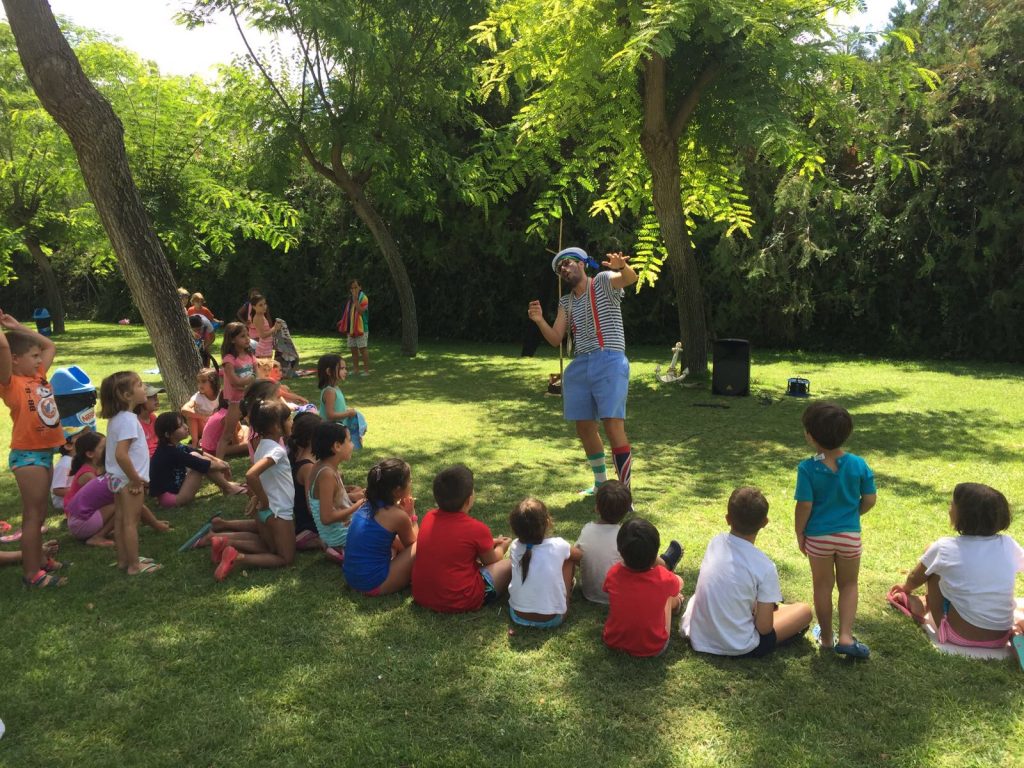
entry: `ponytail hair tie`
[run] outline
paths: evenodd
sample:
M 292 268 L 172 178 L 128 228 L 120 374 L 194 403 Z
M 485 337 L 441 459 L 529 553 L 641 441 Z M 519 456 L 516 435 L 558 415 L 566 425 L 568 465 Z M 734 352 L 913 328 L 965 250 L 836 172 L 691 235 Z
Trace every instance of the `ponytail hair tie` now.
M 534 544 L 530 543 L 526 543 L 525 546 L 527 551 L 531 551 L 534 546 Z

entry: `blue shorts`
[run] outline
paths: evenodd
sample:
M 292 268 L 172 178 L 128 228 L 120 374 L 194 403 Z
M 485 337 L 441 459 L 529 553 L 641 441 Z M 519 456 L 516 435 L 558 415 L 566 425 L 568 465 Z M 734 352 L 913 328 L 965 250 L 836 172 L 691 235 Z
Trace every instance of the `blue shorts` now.
M 607 419 L 625 419 L 630 369 L 628 360 L 623 352 L 615 350 L 596 350 L 573 360 L 563 373 L 563 399 L 564 419 L 571 421 Z
M 9 469 L 13 471 L 20 468 L 32 466 L 37 466 L 52 470 L 52 458 L 57 449 L 28 450 L 12 449 L 9 455 Z
M 564 615 L 558 615 L 551 619 L 546 621 L 537 621 L 523 618 L 518 615 L 510 605 L 509 608 L 509 613 L 512 620 L 517 625 L 544 629 L 557 627 L 563 623 Z
M 487 606 L 492 604 L 498 600 L 499 596 L 495 588 L 491 574 L 485 567 L 480 567 L 479 572 L 484 584 L 484 596 L 483 605 Z

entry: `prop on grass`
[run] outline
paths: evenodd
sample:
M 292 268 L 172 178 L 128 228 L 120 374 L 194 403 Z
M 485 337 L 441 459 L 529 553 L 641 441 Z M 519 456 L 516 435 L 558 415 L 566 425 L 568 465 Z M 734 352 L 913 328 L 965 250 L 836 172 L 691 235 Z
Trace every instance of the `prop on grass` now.
M 674 383 L 683 381 L 689 373 L 689 368 L 683 368 L 680 372 L 679 363 L 679 359 L 683 349 L 682 341 L 679 341 L 671 348 L 672 356 L 669 367 L 663 375 L 661 372 L 661 367 L 656 365 L 655 374 L 656 380 L 662 383 Z

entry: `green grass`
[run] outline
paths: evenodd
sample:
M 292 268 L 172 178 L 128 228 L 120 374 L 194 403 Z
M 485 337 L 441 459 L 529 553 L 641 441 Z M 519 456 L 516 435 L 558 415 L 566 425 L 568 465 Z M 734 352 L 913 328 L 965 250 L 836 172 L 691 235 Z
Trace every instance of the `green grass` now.
M 600 641 L 603 613 L 577 596 L 565 626 L 554 631 L 509 631 L 505 606 L 465 616 L 438 616 L 414 606 L 408 594 L 369 600 L 348 590 L 338 569 L 308 553 L 286 572 L 249 570 L 217 585 L 206 551 L 178 555 L 176 547 L 213 511 L 240 515 L 245 501 L 204 494 L 191 508 L 171 514 L 177 530 L 163 535 L 144 530 L 140 549 L 167 566 L 157 575 L 130 580 L 109 567 L 113 553 L 80 546 L 61 531 L 63 558 L 76 562 L 65 589 L 25 593 L 13 567 L 1 574 L 0 715 L 8 728 L 0 746 L 1 766 L 501 765 L 954 766 L 1024 765 L 1024 675 L 1010 662 L 983 662 L 937 655 L 916 628 L 884 604 L 883 597 L 933 539 L 948 533 L 946 509 L 955 482 L 984 481 L 1004 491 L 1019 510 L 1024 500 L 1020 403 L 1024 398 L 1023 368 L 755 352 L 753 389 L 772 398 L 718 399 L 702 389 L 654 384 L 653 369 L 668 362 L 668 349 L 634 347 L 628 431 L 635 450 L 634 481 L 638 510 L 688 549 L 682 570 L 690 593 L 707 540 L 723 529 L 725 500 L 737 484 L 761 486 L 772 504 L 771 523 L 757 542 L 777 562 L 786 599 L 810 601 L 810 575 L 790 532 L 795 467 L 808 453 L 798 418 L 805 402 L 781 397 L 787 376 L 808 376 L 815 395 L 838 399 L 852 410 L 856 427 L 848 448 L 864 456 L 876 472 L 880 500 L 865 522 L 858 635 L 873 648 L 870 661 L 856 663 L 821 654 L 804 640 L 763 661 L 720 660 L 697 655 L 675 636 L 665 658 L 639 661 L 608 651 Z M 477 473 L 477 514 L 497 533 L 508 533 L 507 510 L 526 493 L 545 499 L 555 516 L 556 533 L 572 540 L 592 514 L 592 503 L 574 494 L 590 480 L 572 429 L 561 420 L 559 399 L 541 396 L 548 372 L 558 369 L 549 349 L 538 359 L 519 359 L 514 347 L 431 343 L 412 361 L 378 343 L 373 377 L 349 381 L 345 397 L 369 419 L 366 448 L 345 470 L 356 481 L 381 457 L 398 454 L 410 462 L 421 511 L 428 508 L 432 475 L 447 464 L 463 460 Z M 115 369 L 154 367 L 144 330 L 74 323 L 58 341 L 58 365 L 79 364 L 97 381 Z M 0 517 L 16 523 L 21 510 L 13 478 L 0 474 Z M 340 345 L 337 337 L 298 338 L 306 364 Z M 10 419 L 0 414 L 0 448 L 6 457 Z M 316 382 L 305 378 L 295 388 L 311 397 Z M 1024 541 L 1024 525 L 1017 521 L 1010 532 Z

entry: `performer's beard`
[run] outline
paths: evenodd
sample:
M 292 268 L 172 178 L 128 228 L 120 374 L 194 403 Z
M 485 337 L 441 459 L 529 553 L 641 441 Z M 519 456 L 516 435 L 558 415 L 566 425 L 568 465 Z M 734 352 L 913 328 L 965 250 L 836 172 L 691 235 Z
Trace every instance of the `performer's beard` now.
M 578 269 L 572 269 L 568 270 L 563 270 L 563 274 L 562 278 L 569 288 L 573 289 L 579 285 L 584 278 L 582 270 Z

